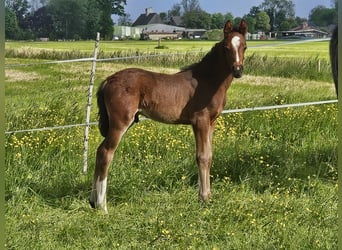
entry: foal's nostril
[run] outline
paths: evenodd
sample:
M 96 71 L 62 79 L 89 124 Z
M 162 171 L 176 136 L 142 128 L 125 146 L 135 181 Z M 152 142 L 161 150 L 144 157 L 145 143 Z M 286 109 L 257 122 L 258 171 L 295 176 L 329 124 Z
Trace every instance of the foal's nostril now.
M 242 73 L 243 69 L 243 66 L 241 65 L 237 66 L 233 66 L 232 70 L 233 68 L 233 72 L 238 72 Z
M 243 70 L 243 66 L 241 65 L 237 65 L 239 66 L 233 66 L 232 71 L 233 69 L 233 74 L 235 78 L 240 78 L 242 75 Z

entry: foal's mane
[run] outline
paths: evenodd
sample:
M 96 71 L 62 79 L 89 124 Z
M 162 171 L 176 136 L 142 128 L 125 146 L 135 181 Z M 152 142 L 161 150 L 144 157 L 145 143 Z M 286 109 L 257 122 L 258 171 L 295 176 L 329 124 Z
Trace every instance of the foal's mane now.
M 214 45 L 210 51 L 198 62 L 181 68 L 181 72 L 189 70 L 196 71 L 196 70 L 200 70 L 208 68 L 208 66 L 212 65 L 216 62 L 218 58 L 217 58 L 221 48 L 223 47 L 225 40 L 222 40 Z
M 208 66 L 211 67 L 209 66 L 215 65 L 221 52 L 220 48 L 221 49 L 222 49 L 226 43 L 226 36 L 223 40 L 215 44 L 209 52 L 203 57 L 201 61 L 198 62 L 185 67 L 181 68 L 181 72 L 183 72 L 189 70 L 201 72 L 203 70 L 207 70 Z M 241 33 L 240 27 L 234 26 L 230 32 L 230 33 L 235 32 Z

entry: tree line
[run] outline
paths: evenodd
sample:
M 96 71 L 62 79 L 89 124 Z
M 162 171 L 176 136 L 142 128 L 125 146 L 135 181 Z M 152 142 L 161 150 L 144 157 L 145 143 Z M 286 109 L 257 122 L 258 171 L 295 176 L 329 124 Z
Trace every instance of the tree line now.
M 112 40 L 114 25 L 111 15 L 119 15 L 118 25 L 128 25 L 132 24 L 129 13 L 125 13 L 124 8 L 128 0 L 5 0 L 5 39 L 22 40 L 34 39 L 42 37 L 46 37 L 51 40 L 64 39 L 94 39 L 96 32 L 100 32 L 102 39 Z M 318 6 L 311 11 L 308 19 L 295 16 L 294 3 L 290 0 L 264 0 L 261 5 L 251 7 L 250 12 L 242 17 L 235 17 L 229 12 L 224 14 L 220 13 L 216 13 L 210 14 L 201 8 L 198 0 L 182 0 L 177 4 L 173 5 L 171 9 L 166 12 L 158 13 L 165 23 L 169 23 L 171 18 L 177 16 L 181 17 L 182 23 L 186 28 L 211 29 L 221 29 L 226 20 L 234 20 L 235 23 L 240 23 L 241 18 L 243 18 L 248 22 L 249 32 L 254 33 L 255 31 L 274 32 L 290 29 L 299 25 L 304 21 L 308 21 L 319 27 L 325 27 L 328 25 L 337 23 L 337 4 L 338 0 L 332 0 L 332 7 L 328 8 L 323 6 Z
M 6 39 L 21 40 L 25 40 L 45 37 L 52 40 L 61 39 L 94 39 L 96 32 L 100 32 L 103 39 L 111 39 L 113 35 L 113 25 L 112 14 L 124 15 L 124 6 L 127 0 L 50 0 L 40 1 L 36 10 L 34 7 L 36 1 L 20 0 L 5 0 L 5 35 Z
M 315 25 L 321 27 L 325 27 L 331 24 L 337 24 L 337 4 L 338 0 L 332 0 L 332 8 L 328 8 L 323 6 L 318 6 L 312 10 L 308 19 L 295 16 L 295 6 L 292 0 L 265 0 L 258 6 L 251 7 L 250 12 L 242 17 L 234 17 L 232 13 L 223 14 L 219 13 L 209 14 L 201 8 L 198 0 L 181 0 L 181 2 L 175 5 L 166 13 L 162 13 L 159 15 L 168 17 L 175 16 L 181 16 L 182 18 L 183 25 L 188 28 L 218 29 L 222 28 L 226 20 L 234 20 L 238 25 L 243 17 L 248 23 L 249 32 L 261 31 L 266 32 L 270 31 L 274 32 L 288 30 L 297 26 L 306 21 L 312 22 Z

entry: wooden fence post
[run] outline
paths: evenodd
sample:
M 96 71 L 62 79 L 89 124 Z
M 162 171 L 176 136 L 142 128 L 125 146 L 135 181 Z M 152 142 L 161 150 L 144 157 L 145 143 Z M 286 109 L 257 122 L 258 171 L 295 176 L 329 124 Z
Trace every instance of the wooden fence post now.
M 97 57 L 98 53 L 98 49 L 100 37 L 100 33 L 98 31 L 97 33 L 94 51 L 94 58 L 92 62 L 92 65 L 90 79 L 88 94 L 88 97 L 86 111 L 86 120 L 85 124 L 84 143 L 84 158 L 83 173 L 87 173 L 88 157 L 88 147 L 89 141 L 90 115 L 91 109 L 92 95 L 94 83 L 95 74 Z

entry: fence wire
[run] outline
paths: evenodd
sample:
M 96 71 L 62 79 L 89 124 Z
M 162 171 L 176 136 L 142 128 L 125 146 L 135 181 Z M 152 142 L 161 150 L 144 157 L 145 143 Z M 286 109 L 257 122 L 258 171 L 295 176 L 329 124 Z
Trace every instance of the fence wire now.
M 319 101 L 313 102 L 298 103 L 292 104 L 286 104 L 280 105 L 266 106 L 254 107 L 237 109 L 223 110 L 221 114 L 226 115 L 224 114 L 237 113 L 256 111 L 261 111 L 277 109 L 292 108 L 317 105 L 330 104 L 336 103 L 339 101 L 336 99 L 334 100 Z M 8 131 L 4 133 L 7 134 L 11 135 L 17 133 L 24 133 L 33 132 L 48 131 L 62 129 L 74 128 L 75 127 L 93 126 L 98 124 L 98 122 L 89 122 L 91 123 L 75 124 L 60 126 L 49 127 L 37 128 L 20 130 L 12 131 Z M 144 120 L 149 118 L 141 117 L 143 118 L 139 120 Z

